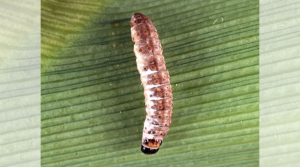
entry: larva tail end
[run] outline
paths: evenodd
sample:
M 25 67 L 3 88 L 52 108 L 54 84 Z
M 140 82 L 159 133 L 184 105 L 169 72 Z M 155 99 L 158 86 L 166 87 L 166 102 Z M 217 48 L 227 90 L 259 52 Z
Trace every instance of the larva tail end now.
M 155 149 L 151 149 L 142 145 L 141 147 L 141 151 L 145 154 L 149 155 L 152 154 L 156 154 L 154 153 L 158 152 L 159 148 Z
M 130 23 L 131 27 L 133 27 L 138 24 L 145 23 L 152 23 L 150 19 L 146 16 L 140 13 L 134 13 L 131 19 Z
M 134 17 L 144 16 L 144 15 L 138 12 L 137 12 L 133 14 L 133 18 Z

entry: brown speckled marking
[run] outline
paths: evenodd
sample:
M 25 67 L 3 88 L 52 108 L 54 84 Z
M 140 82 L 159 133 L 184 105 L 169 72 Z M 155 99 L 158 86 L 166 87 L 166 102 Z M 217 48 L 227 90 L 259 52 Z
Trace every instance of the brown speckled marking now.
M 171 124 L 172 108 L 173 101 L 170 80 L 169 72 L 167 71 L 166 66 L 162 52 L 163 52 L 156 28 L 148 17 L 140 13 L 135 13 L 132 17 L 130 24 L 131 24 L 131 34 L 133 42 L 135 42 L 134 50 L 137 60 L 137 66 L 138 70 L 141 75 L 141 81 L 144 88 L 145 103 L 146 107 L 147 116 L 144 125 L 142 143 L 142 145 L 151 149 L 158 149 L 167 133 Z

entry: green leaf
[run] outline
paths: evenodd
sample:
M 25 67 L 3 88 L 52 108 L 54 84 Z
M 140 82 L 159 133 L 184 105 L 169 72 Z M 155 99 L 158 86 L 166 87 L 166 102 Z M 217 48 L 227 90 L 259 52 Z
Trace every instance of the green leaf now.
M 42 132 L 42 166 L 181 166 L 259 166 L 259 95 L 258 91 L 259 75 L 259 18 L 258 1 L 237 0 L 175 1 L 168 0 L 160 1 L 139 1 L 135 0 L 119 1 L 50 1 L 42 0 Z M 174 100 L 172 122 L 170 130 L 157 154 L 149 156 L 144 155 L 140 150 L 143 124 L 146 115 L 145 110 L 143 91 L 136 65 L 130 33 L 130 18 L 134 12 L 140 12 L 150 17 L 160 35 L 166 63 L 170 74 Z

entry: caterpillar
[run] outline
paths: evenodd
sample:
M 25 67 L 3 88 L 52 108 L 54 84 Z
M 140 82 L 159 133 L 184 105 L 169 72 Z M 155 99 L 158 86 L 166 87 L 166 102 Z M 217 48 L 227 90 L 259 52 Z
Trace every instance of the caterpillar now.
M 158 35 L 157 31 L 150 18 L 140 13 L 135 13 L 130 20 L 132 41 L 135 43 L 134 48 L 134 52 L 136 57 L 137 67 L 144 90 L 146 111 L 147 115 L 144 124 L 142 142 L 141 151 L 146 154 L 155 154 L 159 149 L 162 144 L 163 139 L 166 135 L 168 133 L 171 122 L 173 99 L 173 94 L 171 88 L 169 72 L 167 71 L 165 62 L 162 54 L 163 50 Z

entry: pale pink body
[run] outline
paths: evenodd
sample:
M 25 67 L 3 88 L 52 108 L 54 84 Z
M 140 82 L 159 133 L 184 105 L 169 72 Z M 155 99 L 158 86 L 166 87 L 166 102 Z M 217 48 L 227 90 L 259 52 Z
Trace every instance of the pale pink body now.
M 145 16 L 140 13 L 136 13 L 132 16 L 131 23 L 131 33 L 132 39 L 135 43 L 134 48 L 134 52 L 136 56 L 137 66 L 138 70 L 141 75 L 141 81 L 144 88 L 145 101 L 147 116 L 144 125 L 142 143 L 145 147 L 148 147 L 152 149 L 158 148 L 161 144 L 164 137 L 167 133 L 169 129 L 171 122 L 173 98 L 172 97 L 172 92 L 170 82 L 170 77 L 168 72 L 166 69 L 166 65 L 162 53 L 162 49 L 160 41 L 158 38 L 158 34 L 155 27 L 149 18 Z M 148 142 L 153 141 L 155 142 Z

